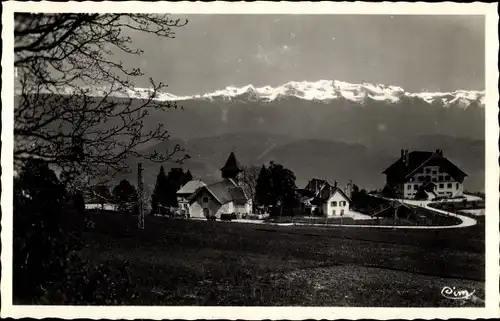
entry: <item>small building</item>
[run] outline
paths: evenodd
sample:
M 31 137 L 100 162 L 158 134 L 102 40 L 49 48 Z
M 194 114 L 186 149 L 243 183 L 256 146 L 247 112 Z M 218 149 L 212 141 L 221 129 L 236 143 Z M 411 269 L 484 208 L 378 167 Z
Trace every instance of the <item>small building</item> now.
M 311 203 L 315 204 L 317 207 L 320 215 L 328 217 L 350 216 L 350 205 L 351 201 L 350 198 L 341 188 L 337 187 L 337 182 L 335 182 L 334 186 L 325 187 L 321 191 L 314 199 Z
M 239 217 L 243 214 L 249 214 L 251 211 L 251 202 L 245 194 L 242 188 L 235 183 L 233 179 L 227 178 L 221 181 L 201 187 L 190 197 L 189 208 L 190 216 L 199 218 L 212 217 L 220 218 L 222 214 L 235 214 Z
M 220 218 L 222 214 L 236 214 L 238 218 L 243 214 L 247 214 L 251 213 L 252 206 L 252 202 L 245 193 L 242 187 L 238 185 L 236 179 L 238 174 L 242 171 L 241 167 L 236 159 L 235 154 L 232 152 L 223 168 L 221 168 L 222 180 L 212 184 L 201 186 L 188 198 L 190 216 L 199 218 L 212 217 Z
M 314 178 L 309 181 L 305 188 L 299 190 L 299 194 L 301 201 L 301 210 L 306 214 L 310 214 L 318 216 L 324 216 L 331 217 L 347 215 L 350 213 L 350 206 L 351 202 L 350 197 L 352 185 L 350 181 L 343 190 L 337 186 L 337 181 L 332 185 L 325 180 Z
M 189 213 L 189 198 L 197 189 L 206 185 L 203 181 L 199 180 L 191 180 L 184 185 L 178 190 L 176 194 L 177 196 L 178 205 L 181 210 L 186 211 L 188 215 Z
M 419 194 L 422 194 L 422 190 L 434 197 L 454 197 L 463 195 L 463 184 L 466 174 L 449 160 L 443 156 L 442 150 L 438 149 L 434 152 L 401 150 L 401 155 L 399 159 L 390 166 L 382 173 L 386 175 L 386 185 L 384 189 L 392 194 L 387 196 L 398 198 L 413 199 Z

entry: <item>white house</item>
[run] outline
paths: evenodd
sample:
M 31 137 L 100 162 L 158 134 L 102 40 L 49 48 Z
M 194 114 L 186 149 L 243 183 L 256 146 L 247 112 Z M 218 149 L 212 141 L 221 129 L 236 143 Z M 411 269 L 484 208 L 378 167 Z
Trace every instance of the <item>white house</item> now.
M 188 199 L 197 189 L 206 185 L 203 181 L 199 180 L 191 180 L 181 187 L 177 192 L 177 198 L 178 204 L 180 209 L 185 211 L 189 213 L 189 199 Z
M 340 188 L 336 187 L 331 188 L 330 196 L 322 202 L 322 213 L 327 217 L 331 217 L 350 216 L 350 204 L 351 200 Z

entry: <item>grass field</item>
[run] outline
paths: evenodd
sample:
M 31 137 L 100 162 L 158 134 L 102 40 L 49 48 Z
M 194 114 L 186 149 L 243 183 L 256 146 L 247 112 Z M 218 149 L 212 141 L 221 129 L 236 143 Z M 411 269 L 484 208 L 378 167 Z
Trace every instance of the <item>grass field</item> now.
M 113 265 L 129 260 L 131 277 L 140 292 L 139 296 L 127 303 L 137 305 L 240 305 L 289 306 L 418 306 L 428 307 L 441 306 L 481 306 L 479 302 L 445 299 L 440 293 L 444 286 L 468 289 L 484 300 L 485 260 L 484 221 L 473 227 L 455 230 L 398 230 L 371 228 L 272 226 L 264 224 L 240 224 L 232 222 L 210 222 L 146 217 L 146 230 L 137 230 L 135 216 L 112 213 L 93 213 L 92 217 L 96 224 L 94 229 L 84 234 L 88 246 L 80 254 L 92 262 Z

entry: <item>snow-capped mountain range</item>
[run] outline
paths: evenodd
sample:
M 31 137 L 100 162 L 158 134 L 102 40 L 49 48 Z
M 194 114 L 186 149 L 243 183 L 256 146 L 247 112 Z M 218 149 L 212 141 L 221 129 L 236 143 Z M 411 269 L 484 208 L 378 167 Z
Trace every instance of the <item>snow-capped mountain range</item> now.
M 241 87 L 230 86 L 213 92 L 188 96 L 179 96 L 164 92 L 157 92 L 153 100 L 164 101 L 205 100 L 264 102 L 271 102 L 291 98 L 328 103 L 330 101 L 343 99 L 361 104 L 365 103 L 370 100 L 396 104 L 406 98 L 415 98 L 420 99 L 430 104 L 435 104 L 447 108 L 452 106 L 465 109 L 473 103 L 484 108 L 485 91 L 459 90 L 451 92 L 429 92 L 411 93 L 398 86 L 366 83 L 356 84 L 334 80 L 320 80 L 315 82 L 307 81 L 292 81 L 282 85 L 274 87 L 270 86 L 256 87 L 249 85 Z M 146 88 L 135 88 L 114 92 L 111 96 L 120 97 L 128 97 L 141 99 L 148 98 L 153 90 Z M 109 91 L 104 88 L 89 88 L 88 94 L 94 96 L 103 96 Z M 72 90 L 66 90 L 60 94 L 68 94 Z
M 326 102 L 339 99 L 344 99 L 358 103 L 362 103 L 369 99 L 391 103 L 396 103 L 405 97 L 409 98 L 414 97 L 419 98 L 430 104 L 436 103 L 444 107 L 457 106 L 466 109 L 473 101 L 480 106 L 484 106 L 485 91 L 477 91 L 459 90 L 452 92 L 431 92 L 411 93 L 398 86 L 365 83 L 357 84 L 334 80 L 320 80 L 315 82 L 303 81 L 292 81 L 277 87 L 268 86 L 258 87 L 251 85 L 240 87 L 229 86 L 225 88 L 208 93 L 189 96 L 178 96 L 168 93 L 158 93 L 155 99 L 167 101 L 196 100 L 255 101 L 270 102 L 291 97 L 306 100 L 322 101 Z M 148 95 L 149 89 L 138 89 L 136 95 Z

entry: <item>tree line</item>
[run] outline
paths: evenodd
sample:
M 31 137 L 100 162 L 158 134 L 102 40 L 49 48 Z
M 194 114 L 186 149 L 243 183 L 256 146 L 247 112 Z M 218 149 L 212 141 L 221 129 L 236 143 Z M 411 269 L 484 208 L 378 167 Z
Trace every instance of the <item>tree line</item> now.
M 173 208 L 178 207 L 177 192 L 180 188 L 193 179 L 192 175 L 190 171 L 184 172 L 183 168 L 173 168 L 166 174 L 163 166 L 161 166 L 157 177 L 153 192 L 149 200 L 151 205 L 151 213 L 158 214 L 166 214 L 169 208 Z M 119 182 L 111 191 L 107 185 L 99 184 L 93 187 L 90 192 L 88 203 L 95 203 L 100 204 L 102 210 L 104 210 L 104 204 L 110 204 L 117 205 L 117 210 L 123 212 L 137 211 L 136 204 L 139 196 L 137 190 L 128 180 L 124 179 Z

